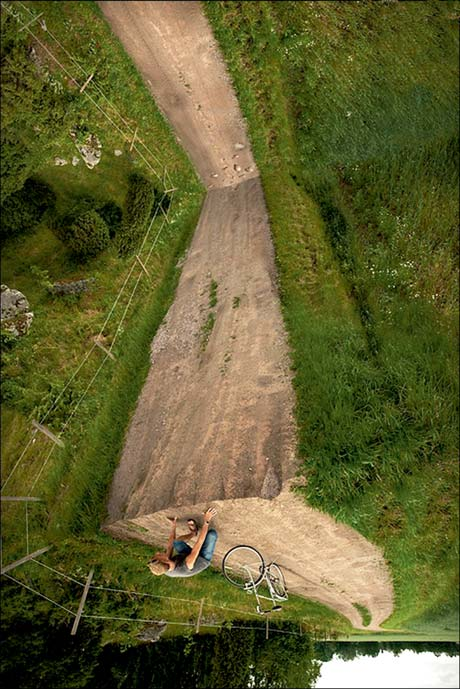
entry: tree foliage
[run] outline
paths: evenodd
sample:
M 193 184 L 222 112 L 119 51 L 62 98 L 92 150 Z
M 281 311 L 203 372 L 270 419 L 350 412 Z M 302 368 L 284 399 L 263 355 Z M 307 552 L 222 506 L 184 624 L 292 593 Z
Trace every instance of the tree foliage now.
M 56 197 L 52 189 L 47 184 L 31 178 L 26 180 L 24 186 L 7 197 L 1 208 L 0 223 L 0 235 L 3 240 L 15 236 L 23 234 L 29 234 L 33 232 L 46 211 L 51 212 L 54 210 Z
M 118 246 L 120 255 L 125 255 L 131 252 L 138 244 L 150 218 L 154 207 L 156 193 L 155 188 L 151 181 L 137 173 L 133 173 L 129 179 L 129 185 L 124 208 L 123 219 L 119 234 Z

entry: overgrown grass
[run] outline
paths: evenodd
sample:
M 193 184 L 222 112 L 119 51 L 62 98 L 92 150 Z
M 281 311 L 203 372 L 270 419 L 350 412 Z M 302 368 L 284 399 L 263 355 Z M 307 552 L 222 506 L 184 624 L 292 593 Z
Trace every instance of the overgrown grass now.
M 298 447 L 307 484 L 304 493 L 310 503 L 337 516 L 383 547 L 393 573 L 396 593 L 396 611 L 388 626 L 410 626 L 420 619 L 432 635 L 449 626 L 456 608 L 458 573 L 457 377 L 457 241 L 455 232 L 458 204 L 457 117 L 458 112 L 456 11 L 453 3 L 309 3 L 261 3 L 211 2 L 204 6 L 225 56 L 248 126 L 270 213 L 284 315 L 290 336 L 297 397 Z

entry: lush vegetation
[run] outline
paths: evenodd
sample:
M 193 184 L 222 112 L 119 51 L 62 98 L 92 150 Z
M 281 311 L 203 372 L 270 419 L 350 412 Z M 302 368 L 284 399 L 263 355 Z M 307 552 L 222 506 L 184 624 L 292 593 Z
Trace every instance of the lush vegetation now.
M 456 626 L 458 603 L 458 348 L 457 220 L 458 210 L 458 8 L 455 3 L 208 2 L 205 8 L 225 56 L 247 121 L 269 208 L 278 265 L 282 303 L 290 337 L 295 380 L 301 473 L 308 479 L 303 492 L 310 503 L 345 521 L 382 546 L 393 571 L 397 608 L 388 626 L 408 626 L 433 633 Z
M 150 343 L 172 299 L 182 259 L 198 219 L 203 192 L 187 160 L 158 111 L 135 69 L 109 30 L 95 4 L 34 2 L 1 5 L 3 82 L 13 85 L 15 69 L 22 75 L 15 90 L 4 88 L 2 129 L 11 161 L 2 169 L 9 186 L 2 203 L 7 210 L 11 228 L 19 229 L 14 213 L 24 213 L 23 233 L 9 232 L 2 254 L 2 282 L 25 293 L 35 316 L 29 335 L 18 340 L 2 332 L 2 480 L 9 480 L 3 494 L 42 496 L 40 504 L 3 503 L 2 508 L 2 561 L 11 561 L 48 544 L 53 548 L 39 560 L 56 572 L 30 562 L 10 575 L 69 610 L 76 610 L 85 578 L 91 566 L 95 568 L 95 583 L 108 587 L 174 597 L 181 600 L 92 591 L 85 611 L 96 615 L 126 617 L 127 621 L 108 620 L 97 639 L 103 644 L 135 645 L 141 625 L 135 619 L 164 618 L 178 622 L 167 631 L 184 632 L 179 623 L 190 622 L 193 631 L 201 599 L 205 596 L 202 624 L 219 624 L 236 619 L 254 620 L 254 602 L 226 585 L 219 573 L 208 571 L 194 581 L 153 581 L 146 564 L 152 550 L 136 542 L 121 543 L 101 534 L 107 491 L 122 445 L 125 430 L 148 371 Z M 43 616 L 54 631 L 64 621 L 71 626 L 73 615 L 3 577 L 2 617 L 12 644 Z M 293 598 L 280 614 L 280 621 L 292 620 L 319 636 L 350 633 L 350 622 L 323 606 Z M 90 132 L 96 134 L 102 145 L 101 161 L 92 170 L 80 163 L 55 166 L 55 157 L 71 161 Z M 43 632 L 41 628 L 32 634 L 45 681 L 56 671 L 67 672 L 54 656 L 43 657 Z M 57 281 L 67 282 L 95 277 L 86 293 L 55 296 L 49 288 Z M 64 448 L 55 447 L 44 435 L 30 435 L 32 419 L 42 420 L 54 433 L 62 433 Z M 31 34 L 16 31 L 18 25 L 8 9 L 18 13 L 21 27 L 31 19 L 27 9 L 43 14 L 47 32 L 35 21 Z M 129 252 L 119 250 L 127 238 L 148 269 L 148 277 Z M 95 337 L 113 352 L 117 362 L 107 359 L 103 367 L 104 353 L 93 345 Z M 209 308 L 216 306 L 218 285 L 210 282 Z M 96 75 L 83 94 L 77 88 L 92 71 Z M 88 660 L 84 670 L 89 676 L 94 668 L 89 659 L 89 645 L 84 645 Z M 149 238 L 140 252 L 139 240 L 151 225 Z M 128 238 L 125 231 L 131 221 L 137 232 Z M 21 680 L 37 684 L 36 671 Z M 137 122 L 137 147 L 130 150 Z M 58 67 L 43 46 L 59 59 Z M 59 576 L 58 572 L 73 578 L 73 582 Z M 60 117 L 60 102 L 67 104 Z M 81 621 L 88 632 L 89 620 Z M 17 109 L 23 119 L 14 119 Z M 170 223 L 162 222 L 166 212 Z M 110 116 L 112 127 L 102 111 Z

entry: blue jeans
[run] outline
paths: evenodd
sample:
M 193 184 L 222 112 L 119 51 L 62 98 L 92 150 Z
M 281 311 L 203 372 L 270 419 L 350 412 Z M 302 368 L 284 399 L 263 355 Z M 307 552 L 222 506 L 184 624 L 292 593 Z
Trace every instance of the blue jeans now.
M 205 539 L 198 555 L 210 562 L 214 551 L 217 539 L 217 533 L 215 529 L 209 529 Z M 186 555 L 190 553 L 192 549 L 186 542 L 178 540 L 173 541 L 173 546 L 177 553 L 180 554 L 185 553 Z

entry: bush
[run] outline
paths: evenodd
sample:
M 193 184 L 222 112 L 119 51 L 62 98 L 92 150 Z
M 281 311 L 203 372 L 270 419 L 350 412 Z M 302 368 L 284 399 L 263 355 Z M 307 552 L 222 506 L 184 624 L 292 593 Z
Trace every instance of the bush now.
M 97 210 L 99 214 L 108 226 L 110 238 L 113 239 L 118 232 L 121 225 L 122 219 L 122 211 L 120 207 L 113 201 L 109 201 Z
M 156 192 L 152 182 L 137 173 L 133 173 L 129 179 L 129 185 L 126 199 L 122 225 L 120 229 L 118 245 L 120 255 L 125 255 L 132 251 L 138 243 L 152 215 L 155 199 Z
M 32 233 L 38 225 L 47 210 L 51 214 L 54 210 L 56 197 L 53 191 L 47 184 L 38 181 L 31 178 L 26 180 L 23 188 L 7 197 L 1 208 L 0 235 L 3 240 L 15 236 Z
M 66 243 L 75 255 L 80 259 L 85 260 L 94 256 L 101 252 L 108 244 L 110 239 L 108 227 L 104 221 L 95 210 L 88 210 L 77 218 L 73 223 L 66 231 Z

